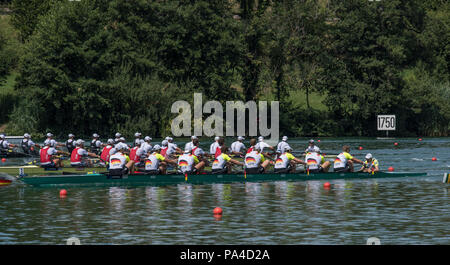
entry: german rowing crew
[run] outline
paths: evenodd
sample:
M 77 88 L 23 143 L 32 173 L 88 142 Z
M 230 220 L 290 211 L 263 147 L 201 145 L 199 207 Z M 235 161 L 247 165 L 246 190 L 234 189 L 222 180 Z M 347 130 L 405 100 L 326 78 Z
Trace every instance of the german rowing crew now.
M 271 165 L 275 173 L 295 173 L 297 164 L 302 164 L 307 172 L 311 173 L 328 172 L 331 166 L 330 161 L 326 161 L 319 148 L 311 139 L 304 153 L 305 161 L 293 156 L 293 150 L 288 143 L 288 137 L 284 136 L 276 148 L 266 143 L 262 136 L 257 139 L 251 139 L 249 149 L 243 144 L 244 137 L 239 136 L 229 149 L 225 144 L 224 138 L 215 136 L 215 140 L 210 146 L 209 153 L 202 150 L 199 146 L 199 139 L 195 136 L 191 136 L 191 141 L 185 144 L 184 151 L 176 145 L 171 137 L 166 137 L 160 144 L 152 145 L 152 138 L 147 136 L 142 139 L 142 133 L 136 133 L 132 147 L 126 144 L 126 139 L 119 133 L 115 133 L 115 139 L 108 139 L 106 143 L 102 143 L 98 134 L 94 133 L 90 145 L 89 151 L 86 150 L 84 140 L 80 139 L 76 140 L 74 134 L 69 134 L 69 138 L 64 144 L 56 142 L 53 138 L 53 134 L 47 132 L 47 138 L 44 142 L 44 146 L 39 151 L 41 168 L 56 168 L 63 167 L 62 160 L 56 155 L 65 155 L 70 156 L 70 163 L 72 167 L 92 167 L 90 157 L 99 159 L 101 164 L 107 167 L 111 175 L 121 175 L 137 170 L 141 170 L 151 174 L 166 174 L 168 166 L 178 167 L 178 172 L 185 174 L 201 173 L 212 160 L 211 169 L 212 174 L 232 173 L 233 165 L 243 167 L 245 172 L 250 174 L 265 173 Z M 370 153 L 366 155 L 364 162 L 352 156 L 348 145 L 344 145 L 341 153 L 336 156 L 333 167 L 335 172 L 354 172 L 354 163 L 363 165 L 358 171 L 367 172 L 374 172 L 379 171 L 379 163 Z M 26 132 L 21 144 L 24 152 L 29 152 L 41 147 L 31 140 L 31 136 Z M 0 133 L 0 150 L 4 152 L 15 146 L 7 142 L 4 135 Z M 67 147 L 68 153 L 57 149 L 63 146 Z M 236 157 L 243 158 L 243 162 L 239 161 Z

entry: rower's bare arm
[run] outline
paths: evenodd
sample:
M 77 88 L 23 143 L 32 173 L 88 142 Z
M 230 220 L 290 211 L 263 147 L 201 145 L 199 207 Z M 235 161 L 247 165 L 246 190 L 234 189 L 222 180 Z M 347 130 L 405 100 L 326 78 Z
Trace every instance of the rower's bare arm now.
M 306 165 L 306 161 L 305 163 L 304 161 L 297 158 L 294 158 L 293 161 L 295 161 L 297 163 L 301 164 Z
M 245 164 L 243 163 L 233 159 L 230 159 L 229 161 L 234 164 L 242 166 Z
M 352 161 L 356 163 L 363 164 L 364 162 L 356 158 L 353 158 Z

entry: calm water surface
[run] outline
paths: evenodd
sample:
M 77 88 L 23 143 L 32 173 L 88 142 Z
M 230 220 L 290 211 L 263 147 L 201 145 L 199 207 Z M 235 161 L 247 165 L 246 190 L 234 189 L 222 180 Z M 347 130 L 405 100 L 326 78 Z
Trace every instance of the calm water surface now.
M 450 244 L 450 186 L 442 183 L 443 172 L 450 172 L 450 138 L 424 139 L 421 143 L 415 139 L 379 140 L 371 139 L 328 139 L 324 138 L 319 145 L 323 151 L 330 154 L 337 153 L 345 142 L 353 147 L 352 154 L 361 159 L 369 151 L 380 161 L 383 170 L 392 165 L 396 171 L 428 172 L 428 177 L 363 180 L 334 180 L 329 190 L 323 188 L 323 181 L 251 183 L 197 185 L 184 185 L 161 187 L 117 188 L 67 188 L 68 196 L 63 199 L 59 198 L 59 188 L 35 188 L 17 184 L 0 188 L 0 221 L 2 225 L 0 231 L 0 244 L 64 244 L 69 237 L 78 237 L 82 244 L 365 244 L 368 237 L 378 237 L 382 244 Z M 290 144 L 297 150 L 304 150 L 306 139 L 289 139 Z M 221 220 L 216 220 L 211 211 L 218 206 L 225 211 Z M 363 146 L 365 150 L 355 150 L 359 146 Z M 438 161 L 432 162 L 431 157 L 437 157 Z M 399 146 L 394 148 L 393 142 L 398 142 Z

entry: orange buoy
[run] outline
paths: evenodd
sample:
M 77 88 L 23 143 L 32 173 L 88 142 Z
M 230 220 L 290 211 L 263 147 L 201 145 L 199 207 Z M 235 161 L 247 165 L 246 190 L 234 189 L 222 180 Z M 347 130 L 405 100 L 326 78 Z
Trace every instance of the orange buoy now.
M 65 189 L 61 189 L 63 190 L 60 190 L 60 197 L 65 197 L 67 195 L 67 191 Z
M 214 215 L 222 215 L 223 211 L 220 207 L 216 207 L 213 211 Z
M 432 157 L 432 161 L 437 161 L 437 158 L 436 157 Z
M 1 160 L 2 162 L 6 162 L 6 158 L 2 158 Z
M 323 186 L 325 189 L 329 189 L 331 186 L 332 185 L 328 182 L 325 182 L 323 185 Z
M 393 172 L 394 170 L 394 168 L 393 167 L 389 167 L 388 170 L 389 172 Z

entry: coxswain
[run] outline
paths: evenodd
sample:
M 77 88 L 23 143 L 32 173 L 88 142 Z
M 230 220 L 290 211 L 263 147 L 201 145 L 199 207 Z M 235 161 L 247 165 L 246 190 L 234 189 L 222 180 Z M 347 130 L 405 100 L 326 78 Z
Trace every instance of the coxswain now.
M 36 154 L 37 150 L 35 150 L 36 147 L 41 148 L 40 145 L 39 145 L 35 143 L 31 140 L 31 135 L 25 132 L 24 137 L 21 142 L 21 146 L 24 152 L 25 153 L 31 155 Z
M 350 146 L 346 145 L 345 144 L 342 148 L 343 152 L 339 154 L 336 158 L 334 162 L 334 172 L 352 172 L 354 171 L 354 167 L 353 165 L 354 163 L 363 164 L 363 161 L 357 159 L 350 155 Z
M 244 141 L 244 137 L 240 136 L 238 136 L 237 141 L 236 141 L 232 143 L 230 149 L 231 147 L 231 153 L 236 156 L 243 157 L 245 153 L 246 149 L 246 148 L 243 142 Z
M 62 151 L 56 150 L 56 149 L 53 142 L 51 141 L 47 141 L 44 147 L 40 150 L 39 155 L 40 153 L 40 166 L 43 168 L 59 168 L 63 167 L 62 159 L 57 158 L 53 160 L 53 156 L 59 154 L 63 154 L 70 155 L 67 153 Z
M 281 153 L 281 154 L 286 152 L 287 148 L 290 148 L 289 144 L 287 142 L 288 138 L 287 136 L 283 136 L 282 139 L 282 141 L 278 143 L 277 148 L 277 152 Z
M 122 176 L 134 171 L 134 161 L 130 160 L 130 159 L 127 155 L 123 153 L 124 149 L 124 145 L 118 145 L 114 148 L 116 148 L 116 153 L 110 157 L 109 164 L 108 175 L 111 177 L 122 177 Z
M 198 156 L 193 155 L 192 153 L 192 149 L 187 148 L 189 149 L 185 149 L 184 153 L 178 158 L 178 167 L 180 172 L 184 174 L 191 174 L 199 172 L 201 172 L 205 166 L 205 162 L 203 161 L 199 161 L 197 157 Z
M 292 147 L 288 146 L 283 149 L 285 151 L 281 153 L 280 153 L 275 161 L 274 170 L 275 173 L 295 173 L 296 168 L 296 164 L 301 164 L 305 165 L 307 164 L 303 161 L 293 156 L 291 152 L 292 152 Z
M 193 135 L 192 137 L 191 135 L 191 141 L 185 144 L 185 149 L 188 148 L 189 148 L 193 149 L 194 147 L 193 141 L 196 139 L 198 140 L 197 136 Z
M 93 139 L 91 140 L 90 147 L 91 152 L 95 154 L 99 154 L 102 146 L 103 144 L 99 139 L 100 136 L 96 133 L 95 133 L 92 135 Z
M 215 155 L 216 151 L 216 150 L 219 145 L 218 140 L 219 142 L 220 138 L 219 136 L 216 136 L 213 143 L 210 146 L 210 153 L 211 155 Z
M 90 167 L 93 165 L 90 161 L 86 159 L 89 155 L 89 157 L 100 158 L 98 157 L 100 156 L 95 153 L 86 151 L 84 148 L 84 140 L 80 139 L 79 138 L 76 142 L 76 148 L 72 151 L 70 160 L 72 168 L 73 167 L 81 168 L 84 167 Z
M 114 147 L 114 140 L 112 139 L 108 139 L 107 141 L 107 145 L 104 147 L 103 148 L 100 157 L 100 164 L 105 166 L 108 165 L 110 156 L 110 152 Z
M 266 169 L 270 163 L 270 160 L 266 160 L 263 154 L 259 151 L 261 151 L 260 146 L 256 145 L 251 152 L 247 153 L 244 159 L 245 163 L 245 172 L 248 173 L 253 174 L 264 173 Z
M 314 140 L 312 139 L 308 141 L 310 142 L 309 143 L 307 149 L 306 148 L 305 153 L 312 152 L 320 153 L 318 152 L 320 152 L 320 148 L 316 146 Z
M 134 161 L 134 164 L 136 168 L 145 166 L 144 161 L 146 155 L 145 151 L 142 147 L 142 145 L 144 142 L 144 140 L 140 140 L 137 142 L 135 142 L 135 146 L 130 150 L 130 156 L 129 154 L 130 159 Z
M 177 166 L 177 162 L 178 161 L 167 158 L 160 154 L 161 150 L 161 146 L 156 144 L 153 148 L 153 152 L 150 154 L 145 162 L 145 172 L 148 174 L 152 174 L 156 175 L 161 174 L 163 175 L 166 174 L 167 164 L 171 164 L 176 167 Z
M 75 138 L 75 135 L 71 133 L 68 135 L 69 139 L 65 142 L 66 149 L 67 148 L 69 153 L 71 154 L 73 150 L 74 148 L 75 150 L 75 142 L 76 142 L 74 138 Z
M 241 166 L 244 166 L 244 163 L 238 161 L 231 158 L 227 155 L 228 149 L 228 147 L 222 145 L 221 150 L 221 154 L 215 158 L 215 159 L 212 165 L 212 174 L 226 174 L 224 173 L 230 174 L 231 172 L 232 166 L 233 164 Z
M 142 139 L 141 138 L 142 134 L 140 132 L 136 132 L 135 135 L 135 139 L 133 145 L 134 148 L 138 143 L 140 143 Z
M 326 161 L 323 155 L 320 154 L 320 151 L 316 152 L 314 151 L 310 152 L 307 152 L 305 158 L 307 164 L 305 169 L 311 173 L 317 173 L 328 172 L 329 169 L 331 165 L 330 161 Z
M 371 153 L 368 153 L 365 158 L 366 159 L 363 164 L 363 165 L 359 171 L 366 172 L 370 172 L 368 173 L 374 172 L 378 172 L 379 170 L 379 163 L 377 159 L 373 157 Z
M 146 154 L 152 151 L 152 147 L 153 148 L 151 144 L 152 138 L 148 136 L 145 136 L 144 141 L 145 142 L 141 145 L 141 149 L 142 148 L 144 149 L 144 153 Z

